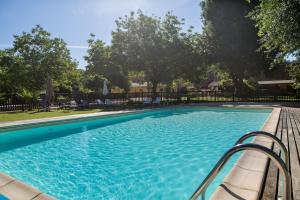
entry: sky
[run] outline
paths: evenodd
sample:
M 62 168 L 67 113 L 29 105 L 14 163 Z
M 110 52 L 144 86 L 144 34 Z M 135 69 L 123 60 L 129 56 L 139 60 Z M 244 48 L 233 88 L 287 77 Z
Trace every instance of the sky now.
M 86 64 L 83 58 L 86 54 L 87 47 L 87 43 L 90 33 L 95 34 L 97 39 L 103 40 L 106 44 L 110 44 L 111 40 L 111 31 L 116 29 L 115 20 L 119 17 L 128 14 L 132 11 L 140 9 L 146 14 L 161 17 L 170 11 L 180 18 L 185 18 L 185 29 L 191 26 L 195 26 L 195 31 L 201 31 L 202 27 L 200 18 L 201 10 L 199 4 L 200 0 L 23 0 L 0 0 L 0 49 L 9 48 L 13 42 L 13 35 L 20 35 L 23 31 L 28 32 L 36 25 L 40 25 L 48 31 L 54 37 L 60 37 L 67 43 L 71 53 L 71 56 L 79 62 L 79 68 L 84 69 Z

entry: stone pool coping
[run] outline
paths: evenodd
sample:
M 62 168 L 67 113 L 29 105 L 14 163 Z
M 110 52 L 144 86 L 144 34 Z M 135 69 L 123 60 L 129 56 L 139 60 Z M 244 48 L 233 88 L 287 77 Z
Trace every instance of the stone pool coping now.
M 149 111 L 162 108 L 160 107 L 156 108 L 151 108 L 135 110 L 110 111 L 97 113 L 81 114 L 48 118 L 24 120 L 11 122 L 6 122 L 0 123 L 0 133 L 8 131 L 21 129 L 25 127 L 28 128 L 47 125 L 60 124 L 65 122 L 69 123 L 73 121 L 93 119 L 110 116 L 142 112 Z M 12 200 L 53 200 L 54 198 L 44 193 L 5 174 L 0 173 L 0 193 Z M 247 194 L 247 200 L 249 196 L 255 196 L 253 188 L 247 186 L 246 188 L 240 187 L 235 187 L 234 185 L 230 185 L 231 181 L 241 181 L 239 177 L 248 175 L 246 171 L 242 168 L 246 168 L 247 163 L 250 164 L 249 172 L 256 171 L 250 168 L 256 168 L 253 165 L 254 159 L 258 159 L 261 167 L 265 166 L 267 158 L 261 158 L 253 153 L 250 155 L 241 157 L 235 166 L 227 177 L 228 181 L 225 178 L 225 183 L 234 191 L 242 192 L 243 194 Z M 274 108 L 273 106 L 267 105 L 248 105 L 226 104 L 192 104 L 188 105 L 180 105 L 164 107 L 163 108 L 192 107 L 207 107 L 236 108 L 247 109 L 251 108 L 274 109 L 264 125 L 263 131 L 275 132 L 277 126 L 274 126 L 276 115 L 278 109 L 280 114 L 280 108 Z M 213 195 L 217 196 L 217 200 L 225 199 L 227 200 L 231 199 L 226 196 L 227 193 L 218 188 Z M 255 141 L 262 143 L 267 142 L 270 146 L 269 141 L 264 141 L 267 139 L 259 139 L 255 138 Z M 255 181 L 251 181 L 253 187 Z M 249 179 L 253 177 L 251 173 Z M 243 157 L 247 157 L 247 159 L 242 159 Z M 220 198 L 221 194 L 224 198 Z M 278 118 L 276 122 L 277 125 Z
M 108 111 L 96 113 L 80 114 L 64 116 L 35 119 L 24 120 L 8 122 L 0 122 L 0 133 L 4 132 L 26 128 L 32 128 L 37 126 L 41 126 L 50 125 L 60 124 L 64 122 L 68 123 L 77 121 L 81 120 L 85 120 L 104 117 L 117 115 L 133 113 L 145 111 L 151 109 L 144 109 L 142 110 L 132 110 L 112 111 Z
M 36 189 L 13 178 L 5 174 L 1 173 L 0 174 L 0 194 L 4 195 L 6 197 L 10 200 L 55 200 L 54 198 L 44 193 L 43 193 Z
M 258 152 L 250 151 L 246 151 L 237 161 L 231 170 L 224 179 L 222 184 L 216 189 L 211 198 L 211 200 L 235 200 L 239 199 L 256 200 L 259 198 L 267 164 L 268 160 L 268 157 Z M 261 130 L 275 134 L 277 127 L 281 110 L 281 108 L 273 108 L 272 112 Z M 253 143 L 262 145 L 270 149 L 273 143 L 270 139 L 262 137 L 254 137 Z
M 271 109 L 280 105 L 252 104 L 234 104 L 230 103 L 226 104 L 222 103 L 203 103 L 199 104 L 193 104 L 185 105 L 187 104 L 179 105 L 165 106 L 161 107 L 157 107 L 138 109 L 123 110 L 117 111 L 105 111 L 96 113 L 80 114 L 63 116 L 34 119 L 23 120 L 8 122 L 0 122 L 0 133 L 15 130 L 26 128 L 32 128 L 38 126 L 52 125 L 59 124 L 65 122 L 69 123 L 74 121 L 83 120 L 94 119 L 98 118 L 125 114 L 142 112 L 166 108 L 190 107 L 212 107 L 227 108 L 246 109 L 256 108 L 267 109 Z

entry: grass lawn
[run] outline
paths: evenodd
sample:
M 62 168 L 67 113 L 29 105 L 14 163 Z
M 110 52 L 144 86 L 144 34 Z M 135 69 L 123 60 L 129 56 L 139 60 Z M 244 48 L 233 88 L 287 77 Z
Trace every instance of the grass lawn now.
M 24 112 L 0 112 L 0 122 L 17 121 L 19 120 L 34 119 L 50 117 L 66 116 L 68 115 L 83 114 L 100 112 L 104 109 L 88 109 L 86 110 L 57 110 L 49 112 L 28 111 Z

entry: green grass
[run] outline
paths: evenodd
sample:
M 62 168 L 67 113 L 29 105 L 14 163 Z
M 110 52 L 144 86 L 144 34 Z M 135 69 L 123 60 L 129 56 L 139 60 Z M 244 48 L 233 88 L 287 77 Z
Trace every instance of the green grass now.
M 103 111 L 103 109 L 97 109 L 77 110 L 71 110 L 67 109 L 69 110 L 57 110 L 49 112 L 30 111 L 22 112 L 0 112 L 0 122 L 5 122 L 14 121 L 31 119 L 35 119 L 51 117 L 65 116 L 70 115 L 81 114 L 94 113 Z

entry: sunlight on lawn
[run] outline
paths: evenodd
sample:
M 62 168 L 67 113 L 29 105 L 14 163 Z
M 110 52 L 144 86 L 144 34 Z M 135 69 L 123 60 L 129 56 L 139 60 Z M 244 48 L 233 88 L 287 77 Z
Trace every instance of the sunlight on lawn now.
M 36 110 L 37 111 L 19 112 L 0 112 L 0 122 L 16 121 L 20 120 L 33 119 L 43 118 L 50 117 L 54 117 L 71 115 L 80 114 L 94 113 L 102 111 L 102 109 L 90 109 L 86 110 L 60 110 L 48 112 L 40 112 Z

